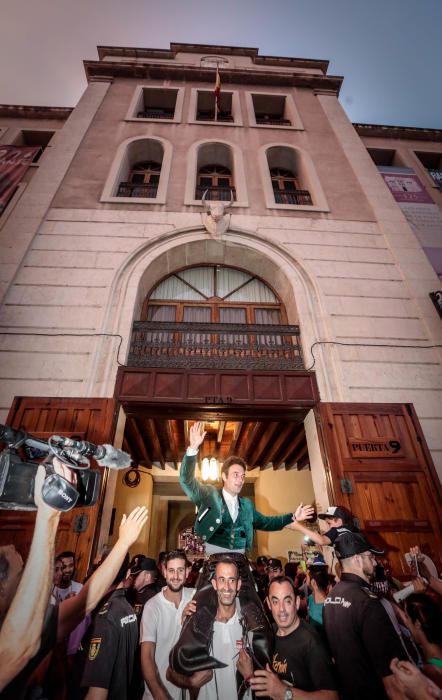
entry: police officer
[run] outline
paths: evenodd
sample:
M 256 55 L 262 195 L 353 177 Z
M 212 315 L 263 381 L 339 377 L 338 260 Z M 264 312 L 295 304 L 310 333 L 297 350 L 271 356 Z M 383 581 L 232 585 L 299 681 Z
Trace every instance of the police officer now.
M 132 676 L 134 660 L 138 642 L 138 628 L 137 619 L 134 610 L 127 600 L 125 595 L 124 582 L 129 563 L 128 554 L 104 602 L 97 610 L 87 636 L 88 640 L 85 646 L 85 655 L 81 686 L 84 691 L 82 696 L 88 700 L 104 700 L 130 700 L 129 690 Z M 103 689 L 107 690 L 107 694 L 103 695 Z
M 376 562 L 375 555 L 384 553 L 374 548 L 361 533 L 345 532 L 335 540 L 334 547 L 343 572 L 340 582 L 331 589 L 324 603 L 323 616 L 325 632 L 336 667 L 343 697 L 347 700 L 383 700 L 401 697 L 390 669 L 390 664 L 393 658 L 405 659 L 404 650 L 392 624 L 384 608 L 375 594 L 371 592 L 369 585 L 373 579 Z

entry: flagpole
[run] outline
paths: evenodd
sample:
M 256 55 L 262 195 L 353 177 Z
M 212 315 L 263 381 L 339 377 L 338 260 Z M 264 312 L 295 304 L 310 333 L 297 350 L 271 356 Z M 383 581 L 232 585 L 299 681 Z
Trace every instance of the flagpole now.
M 217 121 L 218 113 L 218 105 L 220 86 L 219 65 L 218 61 L 216 64 L 216 69 L 215 90 L 215 102 L 214 121 Z

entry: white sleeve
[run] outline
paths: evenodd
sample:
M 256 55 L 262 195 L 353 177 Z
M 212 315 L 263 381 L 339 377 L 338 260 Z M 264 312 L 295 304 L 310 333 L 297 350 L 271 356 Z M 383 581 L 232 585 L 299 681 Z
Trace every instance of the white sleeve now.
M 157 632 L 159 617 L 159 611 L 156 605 L 149 605 L 150 601 L 144 605 L 140 628 L 140 642 L 157 642 Z

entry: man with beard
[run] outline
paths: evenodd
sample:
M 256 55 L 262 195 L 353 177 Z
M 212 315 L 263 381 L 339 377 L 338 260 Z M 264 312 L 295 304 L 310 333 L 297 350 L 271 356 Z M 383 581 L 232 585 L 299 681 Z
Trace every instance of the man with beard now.
M 377 700 L 396 699 L 404 697 L 399 689 L 390 669 L 391 662 L 394 658 L 405 659 L 404 649 L 384 608 L 375 594 L 370 591 L 369 584 L 373 581 L 376 562 L 375 555 L 384 553 L 374 548 L 361 533 L 345 532 L 334 541 L 335 550 L 343 572 L 339 583 L 333 587 L 325 601 L 323 611 L 324 628 L 339 677 L 340 689 L 345 700 Z
M 183 588 L 190 569 L 190 565 L 184 552 L 177 550 L 166 554 L 163 565 L 163 572 L 166 582 L 166 586 L 145 604 L 142 616 L 140 633 L 141 653 L 141 664 L 145 685 L 143 700 L 180 700 L 182 691 L 166 679 L 170 650 L 177 640 L 181 629 L 181 619 L 184 608 L 193 596 L 194 589 Z
M 183 458 L 179 478 L 181 487 L 198 510 L 193 531 L 205 541 L 205 550 L 209 557 L 200 575 L 196 591 L 197 612 L 184 627 L 179 642 L 172 651 L 171 666 L 175 672 L 190 676 L 195 671 L 217 668 L 219 661 L 208 652 L 211 635 L 211 623 L 216 613 L 216 598 L 212 594 L 210 582 L 217 558 L 229 553 L 237 563 L 242 582 L 239 600 L 243 622 L 250 632 L 253 655 L 257 666 L 265 666 L 271 655 L 272 630 L 257 594 L 249 564 L 244 555 L 246 550 L 252 551 L 254 530 L 269 531 L 279 531 L 297 519 L 306 520 L 312 513 L 314 508 L 300 504 L 296 511 L 281 515 L 267 516 L 257 511 L 250 499 L 240 496 L 245 482 L 247 465 L 243 458 L 232 455 L 225 460 L 221 468 L 222 490 L 201 482 L 195 476 L 197 455 L 206 435 L 203 422 L 195 422 L 189 430 L 189 445 Z
M 231 700 L 238 697 L 237 678 L 236 670 L 239 670 L 239 686 L 243 681 L 245 693 L 240 697 L 247 699 L 251 697 L 250 691 L 244 682 L 253 675 L 253 665 L 251 659 L 243 649 L 244 630 L 238 613 L 237 596 L 241 587 L 241 580 L 238 567 L 234 560 L 227 555 L 218 559 L 211 582 L 217 598 L 217 610 L 213 626 L 213 633 L 210 653 L 221 663 L 219 667 L 213 670 L 207 670 L 195 673 L 190 676 L 180 675 L 169 669 L 168 677 L 181 687 L 200 688 L 197 700 Z M 194 602 L 190 607 L 194 610 Z
M 61 562 L 61 579 L 58 585 L 54 585 L 53 595 L 58 603 L 77 594 L 82 589 L 83 585 L 79 582 L 73 580 L 75 569 L 75 554 L 71 551 L 63 551 L 56 558 L 57 562 Z
M 143 611 L 144 605 L 153 597 L 158 594 L 161 589 L 157 584 L 157 580 L 158 572 L 156 562 L 153 558 L 147 557 L 142 557 L 135 566 L 131 568 L 130 573 L 132 581 L 132 585 L 127 591 L 127 597 L 129 601 L 134 608 L 139 620 Z

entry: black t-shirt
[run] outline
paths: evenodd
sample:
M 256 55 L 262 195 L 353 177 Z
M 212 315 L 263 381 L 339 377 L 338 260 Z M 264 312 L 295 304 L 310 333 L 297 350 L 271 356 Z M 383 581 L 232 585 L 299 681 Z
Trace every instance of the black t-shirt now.
M 338 537 L 342 534 L 346 532 L 350 532 L 349 528 L 343 527 L 332 527 L 327 531 L 323 534 L 330 539 L 331 543 L 333 546 L 335 542 Z
M 287 636 L 275 636 L 275 647 L 272 665 L 273 670 L 282 680 L 286 681 L 295 688 L 308 692 L 320 690 L 336 690 L 336 685 L 333 675 L 331 660 L 320 637 L 313 628 L 303 620 L 300 620 L 299 627 Z
M 57 641 L 58 605 L 49 605 L 45 617 L 39 650 L 23 669 L 4 689 L 0 694 L 1 700 L 20 700 L 26 696 L 26 684 L 33 672 L 48 653 L 55 648 Z
M 98 611 L 88 631 L 88 642 L 86 646 L 86 656 L 81 684 L 82 688 L 96 687 L 109 689 L 108 700 L 126 700 L 129 696 L 129 689 L 132 676 L 134 659 L 138 641 L 138 624 L 134 610 L 126 600 L 124 589 L 116 589 L 108 598 Z
M 344 573 L 341 580 L 330 592 L 324 603 L 323 613 L 324 627 L 337 670 L 340 686 L 344 700 L 383 700 L 387 698 L 382 679 L 391 674 L 389 667 L 392 658 L 406 659 L 402 645 L 386 612 L 376 595 L 372 593 L 363 579 L 356 575 Z

